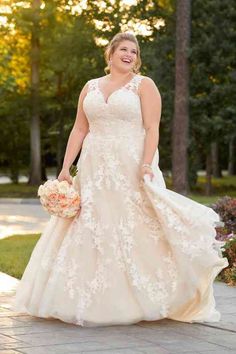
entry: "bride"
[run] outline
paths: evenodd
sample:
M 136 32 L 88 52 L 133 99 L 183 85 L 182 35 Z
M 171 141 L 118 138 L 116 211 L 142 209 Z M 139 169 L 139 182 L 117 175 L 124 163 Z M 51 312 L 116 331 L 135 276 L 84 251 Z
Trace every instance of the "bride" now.
M 92 326 L 136 323 L 142 320 L 158 320 L 164 318 L 187 322 L 220 321 L 220 313 L 216 310 L 213 289 L 213 282 L 218 273 L 229 264 L 227 259 L 222 257 L 220 247 L 221 243 L 215 239 L 216 232 L 214 226 L 220 218 L 211 208 L 204 206 L 166 188 L 163 177 L 158 165 L 159 157 L 157 148 L 159 140 L 158 132 L 161 113 L 161 99 L 160 94 L 153 80 L 139 74 L 141 63 L 139 45 L 135 36 L 129 33 L 119 33 L 110 41 L 105 53 L 107 75 L 88 81 L 82 90 L 79 99 L 76 119 L 68 141 L 62 170 L 57 179 L 69 181 L 80 192 L 82 206 L 80 214 L 73 218 L 67 219 L 52 216 L 34 249 L 16 292 L 13 310 L 44 318 L 57 318 L 63 321 L 84 326 Z M 77 177 L 71 178 L 69 169 L 81 148 L 81 154 L 77 165 L 78 169 Z

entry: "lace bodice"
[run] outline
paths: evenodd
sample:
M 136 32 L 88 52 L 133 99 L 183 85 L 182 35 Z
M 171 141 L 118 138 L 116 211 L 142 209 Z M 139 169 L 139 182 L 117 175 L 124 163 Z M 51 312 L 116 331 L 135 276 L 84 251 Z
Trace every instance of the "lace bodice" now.
M 99 85 L 100 78 L 93 79 L 88 82 L 88 91 L 83 103 L 83 107 L 89 122 L 90 132 L 94 134 L 103 134 L 103 138 L 108 137 L 113 135 L 118 136 L 126 135 L 144 134 L 141 106 L 140 98 L 138 94 L 138 88 L 143 76 L 138 75 L 134 75 L 132 79 L 125 85 L 116 90 L 110 95 L 106 101 Z

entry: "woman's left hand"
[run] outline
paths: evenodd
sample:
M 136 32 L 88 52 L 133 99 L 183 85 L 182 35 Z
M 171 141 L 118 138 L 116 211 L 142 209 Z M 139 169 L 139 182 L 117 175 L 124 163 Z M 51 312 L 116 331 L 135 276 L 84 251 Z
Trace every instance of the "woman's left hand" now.
M 150 176 L 151 181 L 153 180 L 154 176 L 153 172 L 152 171 L 151 167 L 143 166 L 145 167 L 141 167 L 141 179 L 144 180 L 144 175 L 147 174 Z

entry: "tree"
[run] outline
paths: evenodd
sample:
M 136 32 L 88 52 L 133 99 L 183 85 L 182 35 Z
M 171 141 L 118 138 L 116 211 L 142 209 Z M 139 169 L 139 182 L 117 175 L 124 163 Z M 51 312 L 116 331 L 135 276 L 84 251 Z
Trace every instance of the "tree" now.
M 171 171 L 171 122 L 173 118 L 174 94 L 174 78 L 175 60 L 174 56 L 175 48 L 175 10 L 174 1 L 164 1 L 161 7 L 161 1 L 159 11 L 155 12 L 160 22 L 160 27 L 156 28 L 151 36 L 150 40 L 146 40 L 140 37 L 143 66 L 142 72 L 154 80 L 160 92 L 162 99 L 162 115 L 160 125 L 160 140 L 159 144 L 160 162 L 161 169 L 167 171 Z M 148 12 L 146 12 L 146 16 L 148 17 Z
M 40 81 L 39 83 L 40 49 L 40 42 L 39 38 L 40 24 L 40 10 L 41 0 L 32 0 L 32 16 L 31 45 L 31 99 L 32 105 L 30 133 L 30 145 L 31 161 L 29 181 L 29 185 L 40 185 L 42 177 L 41 174 L 41 154 L 40 131 L 40 121 L 39 98 L 39 89 Z
M 234 134 L 229 140 L 229 152 L 228 169 L 228 174 L 232 176 L 232 175 L 236 175 L 236 157 L 235 159 L 236 153 L 236 138 Z
M 172 162 L 173 184 L 175 190 L 180 193 L 187 194 L 189 188 L 187 175 L 188 171 L 187 153 L 188 143 L 189 108 L 189 69 L 188 54 L 190 42 L 191 6 L 191 0 L 177 0 L 176 17 L 176 37 L 175 70 L 175 102 L 173 123 L 172 132 Z
M 4 26 L 0 26 L 0 59 L 1 63 L 0 68 L 0 129 L 1 133 L 0 146 L 0 159 L 1 165 L 9 172 L 9 176 L 14 183 L 18 183 L 20 169 L 24 168 L 29 165 L 29 157 L 28 159 L 29 145 L 28 129 L 29 123 L 29 82 L 28 77 L 30 72 L 28 56 L 29 46 L 28 39 L 18 28 L 8 25 Z
M 229 142 L 236 129 L 236 112 L 234 98 L 236 90 L 235 79 L 235 47 L 234 43 L 236 39 L 235 23 L 236 9 L 235 1 L 231 0 L 224 4 L 219 0 L 210 0 L 206 2 L 202 0 L 197 0 L 193 2 L 192 11 L 192 40 L 190 61 L 191 65 L 191 135 L 197 148 L 194 155 L 199 156 L 201 153 L 202 165 L 207 170 L 206 187 L 206 193 L 209 195 L 212 189 L 211 182 L 215 158 L 212 159 L 212 146 L 218 146 L 219 153 L 217 157 L 217 164 L 221 164 L 227 169 L 227 160 Z

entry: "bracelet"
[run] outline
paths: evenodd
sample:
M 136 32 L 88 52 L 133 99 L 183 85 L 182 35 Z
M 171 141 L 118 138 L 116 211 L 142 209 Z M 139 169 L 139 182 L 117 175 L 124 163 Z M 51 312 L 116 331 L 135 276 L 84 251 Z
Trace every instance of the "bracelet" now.
M 141 165 L 143 166 L 141 167 L 147 167 L 151 168 L 153 167 L 149 164 L 145 163 Z

